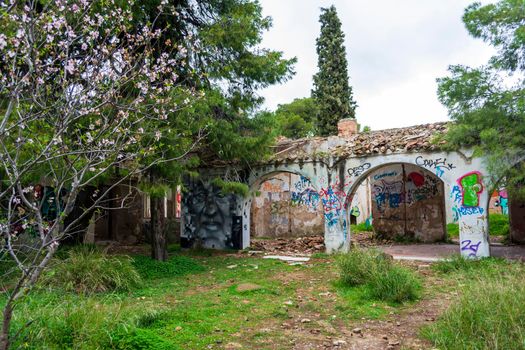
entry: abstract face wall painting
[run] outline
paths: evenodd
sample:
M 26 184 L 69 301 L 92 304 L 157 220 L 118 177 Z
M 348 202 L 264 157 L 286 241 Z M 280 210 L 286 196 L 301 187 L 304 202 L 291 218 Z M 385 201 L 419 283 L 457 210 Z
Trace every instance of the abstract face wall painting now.
M 232 221 L 236 200 L 234 195 L 222 193 L 220 189 L 210 183 L 204 183 L 201 181 L 194 181 L 188 187 L 188 191 L 183 196 L 183 201 L 184 229 L 181 235 L 181 245 L 185 247 L 201 246 L 205 248 L 223 249 L 232 248 L 237 245 L 233 243 L 232 234 Z

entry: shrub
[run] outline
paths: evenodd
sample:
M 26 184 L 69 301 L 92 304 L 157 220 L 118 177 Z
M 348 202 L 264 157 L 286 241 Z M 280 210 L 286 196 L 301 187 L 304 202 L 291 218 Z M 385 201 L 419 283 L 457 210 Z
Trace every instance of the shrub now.
M 421 288 L 421 283 L 418 277 L 411 271 L 406 268 L 393 265 L 390 257 L 383 253 L 373 249 L 363 249 L 355 248 L 348 253 L 337 256 L 337 263 L 340 274 L 340 281 L 347 286 L 354 286 L 365 285 L 370 292 L 369 295 L 373 298 L 391 302 L 395 302 L 400 303 L 405 301 L 417 299 Z
M 522 268 L 514 272 L 494 274 L 488 276 L 482 273 L 476 275 L 479 277 L 469 279 L 469 283 L 462 286 L 460 298 L 446 311 L 435 324 L 425 327 L 422 331 L 422 335 L 432 341 L 436 347 L 443 349 L 489 349 L 493 350 L 504 349 L 521 349 L 525 348 L 525 292 L 525 286 Z M 512 270 L 512 265 L 506 268 Z
M 205 271 L 205 268 L 199 264 L 192 258 L 180 255 L 172 256 L 168 261 L 163 262 L 155 260 L 147 256 L 137 256 L 133 257 L 133 265 L 141 276 L 146 279 L 164 278 L 178 276 Z
M 368 249 L 354 248 L 349 252 L 338 256 L 336 260 L 339 271 L 341 283 L 350 286 L 355 286 L 367 283 L 370 279 L 374 271 L 385 267 L 390 264 L 389 260 L 385 258 L 383 254 L 376 250 Z
M 85 294 L 100 292 L 121 291 L 128 291 L 140 285 L 141 281 L 140 276 L 133 266 L 130 258 L 126 256 L 111 256 L 100 250 L 94 246 L 85 246 L 81 245 L 73 248 L 67 251 L 67 258 L 56 262 L 51 268 L 43 277 L 42 284 L 53 287 L 57 287 L 67 291 L 72 291 Z
M 489 227 L 490 235 L 499 236 L 505 236 L 509 235 L 510 230 L 509 227 L 509 218 L 507 215 L 499 214 L 490 214 L 489 217 Z
M 450 223 L 446 225 L 447 233 L 449 238 L 455 238 L 459 237 L 459 224 L 455 223 Z
M 421 289 L 421 283 L 418 277 L 411 271 L 406 268 L 395 266 L 390 266 L 389 268 L 375 271 L 368 284 L 370 291 L 371 297 L 390 302 L 401 303 L 406 301 L 415 300 L 419 297 L 419 293 Z

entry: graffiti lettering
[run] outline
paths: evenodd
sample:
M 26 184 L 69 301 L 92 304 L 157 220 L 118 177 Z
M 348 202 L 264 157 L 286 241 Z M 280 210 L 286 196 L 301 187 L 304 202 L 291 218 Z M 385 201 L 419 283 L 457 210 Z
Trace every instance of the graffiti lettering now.
M 458 221 L 461 217 L 469 215 L 483 215 L 484 211 L 484 209 L 480 207 L 462 207 L 464 206 L 457 207 L 457 206 L 452 208 L 453 211 L 454 221 Z
M 478 172 L 472 172 L 466 174 L 459 179 L 458 182 L 462 189 L 462 205 L 470 207 L 477 207 L 479 204 L 479 196 L 483 191 L 483 187 L 481 181 L 481 174 Z
M 425 167 L 432 169 L 437 169 L 438 167 L 442 170 L 440 171 L 447 170 L 451 170 L 456 168 L 456 166 L 451 163 L 447 163 L 447 159 L 445 158 L 427 159 L 421 156 L 417 156 L 415 161 L 417 165 Z
M 378 174 L 374 175 L 374 180 L 378 180 L 385 177 L 392 177 L 397 175 L 397 172 L 393 171 L 393 172 L 384 173 L 382 174 Z
M 369 169 L 370 169 L 371 165 L 370 163 L 365 163 L 361 165 L 347 170 L 349 176 L 359 176 L 365 171 Z
M 463 240 L 461 243 L 461 251 L 468 251 L 472 252 L 467 256 L 472 257 L 478 256 L 477 255 L 477 253 L 481 244 L 481 241 L 478 241 L 478 242 L 474 244 L 471 240 Z

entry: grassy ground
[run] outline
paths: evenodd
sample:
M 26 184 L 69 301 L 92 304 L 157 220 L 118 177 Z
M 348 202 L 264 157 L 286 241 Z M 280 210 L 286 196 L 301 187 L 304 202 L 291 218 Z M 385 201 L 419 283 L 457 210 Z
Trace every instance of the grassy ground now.
M 461 349 L 440 330 L 457 324 L 453 316 L 438 317 L 452 301 L 451 311 L 469 307 L 460 297 L 463 293 L 474 293 L 473 288 L 488 292 L 482 287 L 483 281 L 489 281 L 489 288 L 496 288 L 497 281 L 489 278 L 509 269 L 507 263 L 497 261 L 482 269 L 459 260 L 435 269 L 416 263 L 406 263 L 404 267 L 416 273 L 422 281 L 423 287 L 420 299 L 402 304 L 384 302 L 372 296 L 368 286 L 349 287 L 340 282 L 334 258 L 321 254 L 305 265 L 292 266 L 282 262 L 237 254 L 216 254 L 205 251 L 191 254 L 175 252 L 169 262 L 158 264 L 144 257 L 136 257 L 133 262 L 142 278 L 141 286 L 127 292 L 86 294 L 82 295 L 46 287 L 32 293 L 17 310 L 15 322 L 16 327 L 33 321 L 22 333 L 15 345 L 20 348 L 35 349 L 317 349 L 333 348 L 337 343 L 338 349 L 354 348 L 385 349 L 390 342 L 394 347 L 407 349 L 432 348 L 432 343 L 444 349 Z M 513 277 L 525 272 L 522 265 L 512 264 Z M 486 323 L 477 327 L 491 327 L 486 334 L 493 332 L 494 323 Z M 476 275 L 476 282 L 470 286 L 470 280 Z M 515 283 L 509 285 L 508 290 L 517 287 Z M 505 348 L 496 346 L 490 349 Z

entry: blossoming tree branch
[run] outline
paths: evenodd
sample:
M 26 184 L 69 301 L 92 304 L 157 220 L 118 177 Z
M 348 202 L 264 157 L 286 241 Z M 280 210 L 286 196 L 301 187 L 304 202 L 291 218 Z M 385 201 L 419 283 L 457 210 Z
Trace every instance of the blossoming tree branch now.
M 10 324 L 17 302 L 33 287 L 62 240 L 73 233 L 79 222 L 97 208 L 116 203 L 107 196 L 112 188 L 140 175 L 151 166 L 184 157 L 194 146 L 192 142 L 178 155 L 166 160 L 157 144 L 163 132 L 169 132 L 168 117 L 198 97 L 193 90 L 181 82 L 177 74 L 178 67 L 187 65 L 189 43 L 164 42 L 157 45 L 163 29 L 154 29 L 154 22 L 134 23 L 131 8 L 134 2 L 100 1 L 11 1 L 0 1 L 0 200 L 2 214 L 0 218 L 0 259 L 15 261 L 15 267 L 9 273 L 17 275 L 15 286 L 0 287 L 9 294 L 4 308 L 0 341 L 0 349 L 7 349 L 16 332 L 10 331 Z M 90 193 L 89 206 L 77 217 L 66 221 L 82 191 Z M 174 8 L 162 2 L 157 11 L 164 16 L 178 16 Z M 112 185 L 99 192 L 91 190 L 110 177 Z M 124 206 L 124 198 L 119 198 L 116 207 Z

